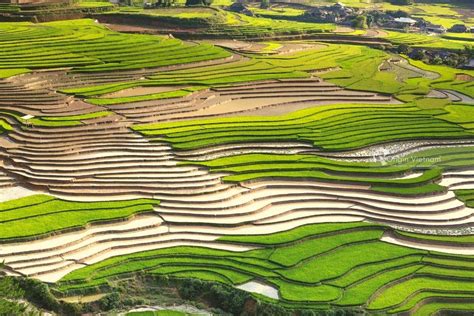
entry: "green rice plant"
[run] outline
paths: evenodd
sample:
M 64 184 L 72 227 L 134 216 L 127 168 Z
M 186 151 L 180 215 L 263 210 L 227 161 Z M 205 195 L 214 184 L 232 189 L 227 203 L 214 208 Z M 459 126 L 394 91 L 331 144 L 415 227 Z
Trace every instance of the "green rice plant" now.
M 421 291 L 437 291 L 441 292 L 448 291 L 446 292 L 458 291 L 459 293 L 474 294 L 474 285 L 472 281 L 447 278 L 416 276 L 415 277 L 403 280 L 402 282 L 397 282 L 389 283 L 384 290 L 380 292 L 373 298 L 371 300 L 367 307 L 371 310 L 386 309 L 397 305 L 408 299 L 411 294 Z
M 440 294 L 442 293 L 437 292 L 423 291 L 415 294 L 398 307 L 391 310 L 390 309 L 390 313 L 397 313 L 418 310 L 417 305 L 427 299 L 434 300 L 432 299 L 442 300 L 444 303 L 434 303 L 448 309 L 452 305 L 446 301 L 452 298 L 456 300 L 461 299 L 472 300 L 473 296 L 468 294 L 448 293 L 447 292 Z M 433 315 L 433 313 L 428 312 L 426 314 L 424 313 L 421 315 Z M 461 306 L 466 306 L 464 302 Z M 424 306 L 425 304 L 421 305 Z
M 126 103 L 147 101 L 164 99 L 182 97 L 189 95 L 191 91 L 184 89 L 180 89 L 182 90 L 177 90 L 173 91 L 150 94 L 135 96 L 115 98 L 92 98 L 86 99 L 87 102 L 92 104 L 105 106 Z
M 338 223 L 316 224 L 301 226 L 297 228 L 282 232 L 271 234 L 273 235 L 260 235 L 228 236 L 222 237 L 218 240 L 235 243 L 248 243 L 264 245 L 275 244 L 282 244 L 302 239 L 309 236 L 314 236 L 318 234 L 323 234 L 340 230 L 363 229 L 374 226 L 372 224 L 361 222 L 356 222 L 354 223 Z
M 397 231 L 397 235 L 398 234 L 405 237 L 421 240 L 432 241 L 437 241 L 445 243 L 454 243 L 452 244 L 461 243 L 474 243 L 474 235 L 452 236 L 435 235 L 423 234 L 413 233 L 401 231 Z
M 461 297 L 462 302 L 461 303 L 457 297 L 455 302 L 428 302 L 422 305 L 420 308 L 416 309 L 416 313 L 420 315 L 433 315 L 437 313 L 449 312 L 456 311 L 464 311 L 468 312 L 474 310 L 474 303 L 472 303 L 472 297 Z
M 284 271 L 282 275 L 289 279 L 299 282 L 315 283 L 334 278 L 349 272 L 355 267 L 368 264 L 392 259 L 417 253 L 418 251 L 395 245 L 385 244 L 379 242 L 375 240 L 371 242 L 366 239 L 361 239 L 367 242 L 361 242 L 338 247 L 306 261 L 304 266 L 296 265 L 291 268 Z M 371 248 L 369 253 L 364 251 Z M 344 260 L 344 258 L 351 258 L 351 260 Z M 339 264 L 330 264 L 335 262 Z
M 0 203 L 0 240 L 32 237 L 51 233 L 63 230 L 80 228 L 95 222 L 102 222 L 129 217 L 135 214 L 153 211 L 153 206 L 158 204 L 160 201 L 149 199 L 141 199 L 122 201 L 98 202 L 77 202 L 62 200 L 46 195 L 35 195 Z M 61 220 L 57 221 L 60 215 Z
M 190 45 L 175 39 L 154 36 L 125 34 L 113 32 L 95 23 L 91 20 L 77 20 L 72 22 L 52 22 L 41 24 L 32 24 L 26 23 L 16 26 L 18 31 L 9 33 L 1 38 L 2 51 L 0 55 L 0 69 L 18 69 L 8 71 L 16 73 L 22 73 L 24 68 L 30 69 L 64 67 L 73 67 L 75 71 L 89 72 L 115 70 L 138 69 L 148 67 L 158 67 L 227 57 L 231 55 L 224 50 L 208 44 Z M 1 24 L 0 29 L 0 34 L 9 29 L 9 24 Z M 140 50 L 135 49 L 140 46 Z
M 474 207 L 474 190 L 456 190 L 455 193 L 457 198 L 462 201 L 469 207 Z

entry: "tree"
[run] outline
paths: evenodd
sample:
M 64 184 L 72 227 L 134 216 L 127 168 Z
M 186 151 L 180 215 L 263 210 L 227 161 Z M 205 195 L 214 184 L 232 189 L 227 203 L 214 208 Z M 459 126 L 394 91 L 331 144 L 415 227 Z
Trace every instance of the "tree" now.
M 367 17 L 362 15 L 355 17 L 353 24 L 355 28 L 363 29 L 367 29 L 368 28 L 367 21 Z
M 270 4 L 270 1 L 268 0 L 261 0 L 260 7 L 260 8 L 265 9 L 269 8 Z
M 432 61 L 432 64 L 439 65 L 441 65 L 443 62 L 442 58 L 438 55 L 437 55 L 432 59 L 431 63 Z
M 367 19 L 367 23 L 368 27 L 371 27 L 375 21 L 375 19 L 372 15 L 368 15 L 366 19 Z
M 413 1 L 411 0 L 391 0 L 390 2 L 395 5 L 409 5 L 413 4 Z
M 157 2 L 155 4 L 156 7 L 169 7 L 173 5 L 175 1 L 173 0 L 157 0 Z
M 25 313 L 27 306 L 23 303 L 17 301 L 24 297 L 24 293 L 12 277 L 4 276 L 0 275 L 0 316 L 21 315 Z M 0 263 L 0 270 L 4 268 L 4 263 Z
M 411 52 L 411 48 L 408 45 L 404 44 L 400 44 L 397 48 L 398 53 L 401 54 L 407 55 Z
M 212 0 L 186 0 L 186 6 L 210 6 L 212 4 Z
M 460 63 L 459 56 L 456 54 L 451 54 L 447 56 L 444 61 L 447 65 L 453 67 L 457 67 Z
M 422 60 L 426 58 L 426 54 L 424 50 L 420 49 L 417 49 L 413 51 L 410 57 L 413 59 L 418 60 Z
M 464 53 L 470 58 L 474 58 L 474 46 L 470 45 L 466 45 L 464 49 Z

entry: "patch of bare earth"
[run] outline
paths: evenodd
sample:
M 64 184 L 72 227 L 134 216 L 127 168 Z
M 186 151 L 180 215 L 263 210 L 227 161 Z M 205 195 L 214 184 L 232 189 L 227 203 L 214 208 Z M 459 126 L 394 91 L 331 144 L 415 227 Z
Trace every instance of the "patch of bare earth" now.
M 159 93 L 172 91 L 177 90 L 177 87 L 169 86 L 162 86 L 158 87 L 139 87 L 126 89 L 119 91 L 103 95 L 102 97 L 107 98 L 115 98 L 126 97 L 139 96 L 143 95 Z
M 465 81 L 474 81 L 474 77 L 470 76 L 472 75 L 464 74 L 457 74 L 456 76 L 456 80 Z
M 337 26 L 336 27 L 336 28 L 334 32 L 337 33 L 350 33 L 354 31 L 354 29 L 350 27 L 345 26 L 341 26 L 339 25 Z

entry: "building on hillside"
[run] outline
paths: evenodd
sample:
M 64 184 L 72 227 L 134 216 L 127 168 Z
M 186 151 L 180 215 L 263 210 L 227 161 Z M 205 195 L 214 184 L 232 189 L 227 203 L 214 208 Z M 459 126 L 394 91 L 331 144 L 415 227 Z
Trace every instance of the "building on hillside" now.
M 470 59 L 470 60 L 467 64 L 463 66 L 464 69 L 473 70 L 474 70 L 474 58 L 472 59 Z
M 311 19 L 312 21 L 324 23 L 342 23 L 353 17 L 357 10 L 350 8 L 346 7 L 342 2 L 338 2 L 331 6 L 327 6 L 317 7 L 306 12 L 305 15 L 306 17 Z
M 471 29 L 467 26 L 463 24 L 455 24 L 457 25 L 453 25 L 449 30 L 449 32 L 458 33 L 466 33 L 471 31 Z
M 400 18 L 395 18 L 394 21 L 396 23 L 403 27 L 413 27 L 417 22 L 418 21 L 411 18 L 405 17 L 398 17 Z
M 425 31 L 427 32 L 436 33 L 442 34 L 447 32 L 447 30 L 444 26 L 440 25 L 431 24 L 427 24 L 425 27 Z

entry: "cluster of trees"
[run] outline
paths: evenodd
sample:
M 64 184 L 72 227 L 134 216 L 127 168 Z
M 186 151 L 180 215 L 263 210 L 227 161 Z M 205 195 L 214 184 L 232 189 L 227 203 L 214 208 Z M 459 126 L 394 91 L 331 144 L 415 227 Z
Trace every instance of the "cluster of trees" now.
M 367 17 L 364 15 L 359 15 L 354 19 L 353 24 L 354 27 L 360 29 L 366 29 L 369 27 Z
M 410 5 L 414 3 L 414 1 L 412 0 L 390 0 L 389 2 L 394 5 Z
M 268 0 L 261 0 L 260 4 L 260 8 L 265 9 L 269 8 L 270 6 L 270 1 Z
M 78 315 L 79 311 L 76 305 L 58 301 L 51 293 L 47 285 L 39 281 L 27 278 L 6 276 L 2 270 L 5 268 L 4 263 L 0 263 L 0 316 L 25 315 L 38 315 L 38 308 L 55 312 L 61 315 Z
M 467 64 L 470 59 L 474 58 L 474 46 L 466 46 L 464 50 L 459 52 L 430 51 L 425 49 L 417 48 L 413 48 L 405 44 L 400 44 L 397 49 L 397 53 L 407 55 L 411 58 L 417 60 L 421 60 L 427 63 L 437 65 L 447 65 L 453 67 L 461 67 Z
M 245 303 L 248 299 L 252 299 L 250 295 L 244 291 L 236 290 L 228 286 L 215 283 L 204 282 L 197 279 L 186 279 L 178 285 L 178 289 L 180 296 L 185 299 L 194 301 L 199 300 L 203 300 L 211 302 L 214 306 L 219 308 L 234 315 L 239 315 L 243 313 L 246 304 Z
M 5 264 L 2 262 L 0 262 L 0 316 L 20 315 L 26 312 L 27 306 L 23 303 L 18 301 L 24 297 L 24 292 L 16 283 L 14 278 L 8 277 L 5 274 L 2 270 L 5 268 Z
M 175 0 L 157 0 L 157 2 L 155 4 L 156 7 L 168 7 L 172 6 L 175 2 Z
M 24 295 L 24 291 L 18 286 L 13 278 L 4 276 L 0 276 L 0 316 L 23 315 L 26 311 L 27 305 L 19 301 Z
M 185 6 L 210 6 L 212 4 L 212 0 L 186 0 Z

